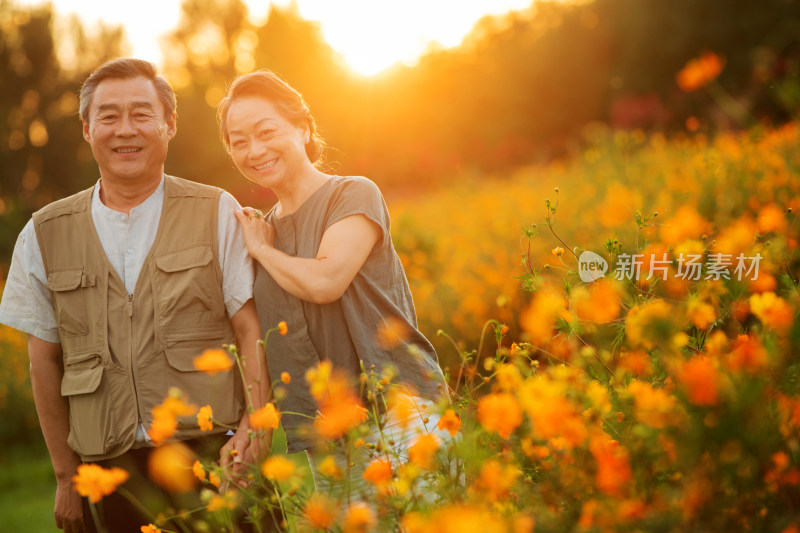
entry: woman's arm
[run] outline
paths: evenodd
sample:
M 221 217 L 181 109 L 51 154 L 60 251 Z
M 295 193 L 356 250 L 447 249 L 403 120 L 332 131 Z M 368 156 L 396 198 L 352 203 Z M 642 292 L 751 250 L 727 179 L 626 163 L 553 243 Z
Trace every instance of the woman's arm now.
M 382 234 L 382 228 L 362 214 L 348 216 L 331 225 L 323 235 L 316 258 L 300 258 L 291 256 L 274 248 L 274 230 L 263 218 L 250 215 L 253 211 L 247 210 L 243 213 L 236 212 L 236 216 L 242 227 L 249 254 L 256 259 L 284 290 L 301 299 L 320 304 L 330 303 L 339 299 L 359 271 Z

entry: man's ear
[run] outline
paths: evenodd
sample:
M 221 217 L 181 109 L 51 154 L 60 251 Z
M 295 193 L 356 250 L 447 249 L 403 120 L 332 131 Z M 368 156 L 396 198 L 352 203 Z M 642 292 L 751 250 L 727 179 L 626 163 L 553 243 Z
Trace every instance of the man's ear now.
M 169 140 L 173 139 L 177 132 L 177 113 L 173 113 L 167 117 L 166 122 L 167 129 L 167 133 Z
M 90 130 L 90 125 L 86 121 L 82 121 L 83 129 L 83 135 L 84 139 L 88 142 L 90 142 L 91 137 Z

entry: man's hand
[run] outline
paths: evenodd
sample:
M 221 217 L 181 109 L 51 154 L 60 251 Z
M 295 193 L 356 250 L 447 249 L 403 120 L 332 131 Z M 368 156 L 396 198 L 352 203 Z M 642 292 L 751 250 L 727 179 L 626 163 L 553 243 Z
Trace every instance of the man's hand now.
M 238 484 L 244 486 L 248 485 L 246 477 L 249 464 L 253 464 L 250 448 L 251 443 L 248 431 L 247 424 L 240 424 L 237 430 L 220 450 L 220 463 L 226 475 L 220 488 L 223 493 L 228 487 L 228 480 L 232 479 Z
M 82 504 L 80 495 L 73 489 L 71 480 L 58 481 L 56 493 L 54 514 L 57 527 L 67 533 L 85 533 Z

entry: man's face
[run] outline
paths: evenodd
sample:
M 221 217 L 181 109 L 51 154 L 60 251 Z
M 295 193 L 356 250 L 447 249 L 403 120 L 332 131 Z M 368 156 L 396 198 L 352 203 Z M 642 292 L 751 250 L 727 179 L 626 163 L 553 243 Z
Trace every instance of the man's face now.
M 94 92 L 89 110 L 89 121 L 83 124 L 84 139 L 91 145 L 94 157 L 99 167 L 101 176 L 104 180 L 121 183 L 144 183 L 161 177 L 169 143 L 176 133 L 176 122 L 174 113 L 165 118 L 165 110 L 151 81 L 141 77 L 127 79 L 108 79 L 101 82 Z

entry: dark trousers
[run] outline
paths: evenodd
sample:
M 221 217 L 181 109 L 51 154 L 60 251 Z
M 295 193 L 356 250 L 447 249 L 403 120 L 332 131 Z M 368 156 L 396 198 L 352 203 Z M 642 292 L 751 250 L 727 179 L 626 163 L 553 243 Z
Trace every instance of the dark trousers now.
M 184 515 L 181 519 L 165 521 L 163 517 L 172 517 L 183 511 L 191 511 L 203 508 L 205 504 L 201 501 L 199 488 L 178 494 L 171 494 L 150 480 L 148 473 L 148 457 L 153 448 L 146 447 L 130 450 L 119 457 L 95 462 L 104 468 L 120 467 L 126 470 L 131 476 L 121 487 L 137 500 L 138 504 L 116 491 L 98 502 L 95 506 L 101 527 L 97 529 L 87 498 L 83 499 L 85 527 L 88 533 L 141 533 L 141 526 L 153 523 L 172 531 L 192 531 L 203 530 L 224 533 L 240 532 L 244 533 L 277 531 L 275 524 L 280 524 L 279 517 L 265 516 L 259 529 L 246 518 L 240 509 L 231 510 L 233 529 L 217 516 L 211 516 L 203 510 Z M 201 462 L 216 461 L 219 457 L 219 450 L 229 437 L 222 435 L 213 435 L 206 437 L 184 441 L 195 453 Z M 211 487 L 206 483 L 205 488 Z

